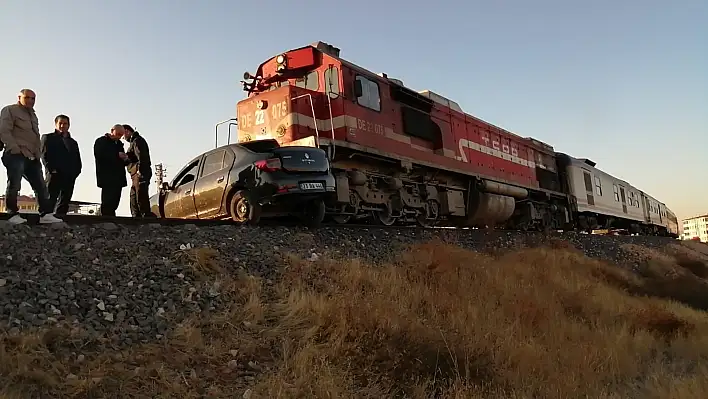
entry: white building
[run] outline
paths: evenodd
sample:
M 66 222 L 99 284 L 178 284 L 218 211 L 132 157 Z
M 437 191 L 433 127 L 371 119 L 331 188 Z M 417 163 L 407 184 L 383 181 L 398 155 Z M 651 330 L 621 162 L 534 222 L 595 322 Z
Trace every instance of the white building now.
M 708 242 L 708 214 L 699 216 L 683 220 L 683 230 L 682 239 L 685 240 L 698 239 L 702 242 Z

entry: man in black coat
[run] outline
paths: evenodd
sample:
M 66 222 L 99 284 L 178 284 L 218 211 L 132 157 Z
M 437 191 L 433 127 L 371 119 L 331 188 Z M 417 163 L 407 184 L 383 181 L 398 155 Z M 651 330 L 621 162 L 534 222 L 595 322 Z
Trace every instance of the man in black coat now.
M 70 120 L 67 115 L 58 115 L 55 119 L 55 131 L 41 136 L 41 144 L 42 160 L 45 166 L 47 187 L 50 199 L 55 215 L 64 215 L 68 212 L 76 181 L 82 170 L 82 163 L 78 144 L 69 132 Z
M 137 218 L 152 217 L 157 217 L 150 209 L 149 190 L 149 186 L 152 175 L 151 161 L 149 147 L 145 139 L 129 125 L 124 124 L 124 138 L 130 144 L 127 153 L 128 157 L 127 170 L 131 177 L 132 183 L 130 194 L 130 207 L 132 216 Z
M 112 127 L 110 132 L 96 139 L 94 146 L 94 153 L 96 168 L 96 175 L 97 185 L 101 189 L 101 215 L 106 216 L 116 216 L 116 211 L 119 205 L 123 187 L 127 187 L 127 181 L 125 168 L 128 158 L 124 151 L 124 147 L 121 139 L 124 134 L 124 129 L 122 125 L 118 124 Z

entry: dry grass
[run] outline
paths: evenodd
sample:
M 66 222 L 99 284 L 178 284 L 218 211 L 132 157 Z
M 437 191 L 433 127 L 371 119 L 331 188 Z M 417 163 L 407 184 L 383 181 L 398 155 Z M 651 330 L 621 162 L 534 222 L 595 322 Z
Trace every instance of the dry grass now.
M 416 246 L 402 253 L 397 263 L 376 268 L 351 259 L 345 262 L 321 259 L 313 263 L 290 256 L 282 280 L 272 285 L 248 276 L 224 277 L 223 268 L 214 265 L 215 254 L 193 252 L 183 256 L 205 278 L 220 277 L 233 300 L 233 308 L 224 314 L 185 321 L 167 343 L 139 346 L 124 352 L 81 349 L 80 331 L 54 330 L 38 335 L 5 338 L 0 341 L 0 373 L 7 397 L 47 396 L 56 397 L 215 397 L 234 398 L 251 388 L 251 398 L 380 398 L 384 397 L 509 398 L 704 398 L 708 388 L 708 318 L 703 311 L 708 299 L 698 256 L 673 247 L 666 255 L 638 247 L 624 247 L 641 261 L 640 275 L 588 258 L 560 240 L 546 247 L 513 251 L 492 256 L 475 253 L 437 241 Z M 76 353 L 83 350 L 87 357 L 79 362 Z

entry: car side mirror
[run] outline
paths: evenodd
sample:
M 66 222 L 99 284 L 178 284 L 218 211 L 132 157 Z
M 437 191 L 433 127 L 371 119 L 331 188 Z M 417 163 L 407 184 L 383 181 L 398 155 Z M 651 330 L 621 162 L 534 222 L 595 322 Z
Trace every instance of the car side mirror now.
M 165 182 L 163 182 L 161 188 L 166 191 L 169 191 L 170 190 L 170 186 L 169 183 Z

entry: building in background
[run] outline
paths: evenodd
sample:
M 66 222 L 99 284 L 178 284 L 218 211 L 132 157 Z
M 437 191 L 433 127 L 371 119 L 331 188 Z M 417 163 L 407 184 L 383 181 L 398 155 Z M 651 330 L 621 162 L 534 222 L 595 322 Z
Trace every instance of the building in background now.
M 702 242 L 708 242 L 708 214 L 699 216 L 683 220 L 683 229 L 682 240 L 699 240 Z
M 68 214 L 95 215 L 99 215 L 100 204 L 81 201 L 70 201 L 69 206 Z M 39 212 L 39 208 L 35 197 L 31 196 L 21 195 L 18 198 L 18 204 L 19 212 L 22 213 L 35 214 Z M 0 196 L 0 209 L 2 212 L 6 212 L 5 205 L 5 196 Z

